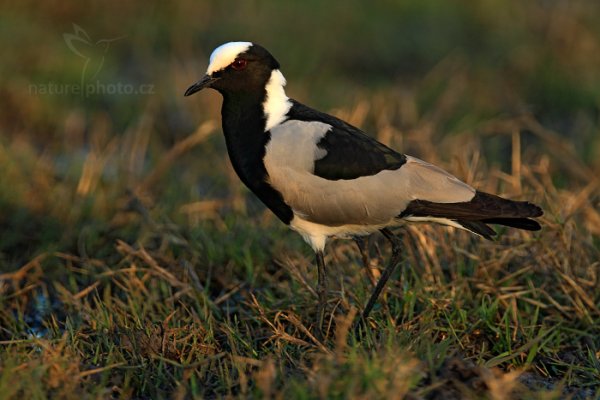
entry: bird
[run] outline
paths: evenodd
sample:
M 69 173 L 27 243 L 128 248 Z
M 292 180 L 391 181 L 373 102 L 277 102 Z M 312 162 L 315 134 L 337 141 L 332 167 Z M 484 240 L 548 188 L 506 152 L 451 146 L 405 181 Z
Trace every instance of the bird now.
M 222 128 L 230 161 L 240 179 L 280 220 L 302 236 L 315 252 L 317 271 L 317 297 L 316 324 L 318 333 L 322 329 L 328 294 L 328 280 L 324 257 L 325 244 L 332 238 L 357 239 L 379 232 L 391 243 L 392 251 L 390 259 L 361 314 L 361 321 L 366 321 L 380 294 L 402 257 L 401 241 L 391 229 L 413 222 L 431 222 L 456 227 L 490 240 L 497 234 L 489 225 L 499 225 L 531 231 L 541 230 L 540 224 L 533 219 L 543 215 L 542 208 L 530 202 L 511 200 L 477 190 L 439 167 L 412 156 L 400 153 L 381 143 L 358 128 L 336 117 L 309 107 L 287 96 L 285 90 L 286 80 L 275 57 L 260 44 L 245 41 L 223 43 L 211 53 L 205 75 L 185 91 L 184 95 L 189 96 L 205 88 L 212 88 L 222 95 Z

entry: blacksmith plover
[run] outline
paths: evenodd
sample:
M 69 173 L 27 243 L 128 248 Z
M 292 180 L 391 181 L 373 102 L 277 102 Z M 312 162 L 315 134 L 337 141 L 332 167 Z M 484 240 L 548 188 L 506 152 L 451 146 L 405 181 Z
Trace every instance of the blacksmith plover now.
M 513 201 L 478 191 L 442 169 L 416 158 L 396 152 L 353 126 L 335 117 L 308 107 L 286 96 L 284 89 L 286 83 L 278 62 L 264 47 L 250 42 L 229 42 L 213 50 L 205 76 L 185 91 L 185 97 L 206 88 L 212 88 L 223 94 L 222 126 L 231 163 L 242 181 L 280 220 L 302 235 L 315 252 L 318 271 L 318 286 L 317 329 L 321 330 L 327 297 L 327 280 L 323 254 L 327 238 L 356 238 L 379 231 L 392 243 L 392 256 L 363 311 L 362 318 L 366 320 L 387 280 L 400 260 L 400 240 L 388 229 L 406 222 L 435 222 L 467 230 L 488 239 L 497 234 L 487 224 L 497 224 L 527 230 L 539 230 L 541 225 L 529 218 L 542 216 L 543 212 L 538 206 L 528 202 Z

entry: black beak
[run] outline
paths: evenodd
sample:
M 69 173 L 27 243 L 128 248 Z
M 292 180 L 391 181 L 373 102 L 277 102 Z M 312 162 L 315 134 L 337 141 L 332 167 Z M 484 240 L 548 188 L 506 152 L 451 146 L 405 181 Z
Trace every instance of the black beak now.
M 189 96 L 205 88 L 210 87 L 212 86 L 210 85 L 219 79 L 220 78 L 216 78 L 209 76 L 211 75 L 205 75 L 201 80 L 195 83 L 187 89 L 184 95 L 185 96 Z

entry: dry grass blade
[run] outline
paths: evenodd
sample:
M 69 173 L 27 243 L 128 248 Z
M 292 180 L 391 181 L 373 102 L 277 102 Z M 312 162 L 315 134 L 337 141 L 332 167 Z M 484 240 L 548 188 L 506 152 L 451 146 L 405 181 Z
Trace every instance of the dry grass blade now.
M 515 358 L 522 356 L 522 354 L 530 350 L 535 346 L 539 344 L 542 340 L 550 335 L 557 327 L 553 327 L 551 328 L 540 332 L 535 338 L 531 340 L 507 354 L 501 354 L 485 362 L 484 365 L 489 368 L 491 368 L 499 365 Z
M 179 280 L 174 275 L 164 268 L 160 267 L 155 259 L 142 247 L 138 250 L 136 250 L 125 242 L 118 240 L 117 243 L 117 249 L 124 254 L 128 254 L 137 258 L 143 261 L 154 271 L 160 276 L 169 282 L 172 286 L 179 287 L 186 287 L 187 285 Z
M 98 368 L 90 370 L 84 371 L 78 374 L 78 378 L 80 379 L 88 376 L 100 373 L 116 368 L 120 367 L 127 364 L 124 362 L 119 362 L 121 363 L 117 363 Z
M 348 343 L 348 336 L 351 331 L 352 325 L 357 313 L 357 309 L 354 307 L 352 307 L 347 315 L 342 315 L 338 317 L 336 322 L 335 341 L 335 348 L 334 352 L 336 359 L 338 363 L 342 363 L 345 358 L 345 351 L 347 347 Z
M 596 173 L 581 161 L 581 157 L 576 153 L 571 143 L 567 140 L 562 138 L 561 135 L 542 126 L 533 116 L 529 115 L 522 118 L 523 125 L 532 132 L 540 137 L 548 144 L 548 148 L 555 156 L 555 160 L 560 162 L 574 175 L 586 182 L 593 182 L 597 186 L 600 179 Z
M 7 280 L 20 281 L 24 279 L 31 269 L 36 268 L 41 269 L 41 262 L 47 258 L 48 254 L 42 253 L 34 258 L 16 271 L 9 273 L 0 274 L 0 280 Z
M 217 126 L 216 122 L 212 120 L 209 120 L 198 127 L 196 131 L 191 135 L 174 145 L 161 159 L 152 171 L 138 186 L 135 193 L 142 193 L 146 192 L 152 187 L 156 185 L 159 180 L 172 165 L 175 162 L 185 153 L 206 140 L 215 130 Z

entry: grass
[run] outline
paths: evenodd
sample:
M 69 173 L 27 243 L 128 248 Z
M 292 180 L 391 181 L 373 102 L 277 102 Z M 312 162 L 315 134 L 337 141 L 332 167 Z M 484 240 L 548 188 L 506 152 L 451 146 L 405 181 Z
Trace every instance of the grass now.
M 484 2 L 479 5 L 440 6 L 433 1 L 385 3 L 367 10 L 308 2 L 304 5 L 232 8 L 221 2 L 183 2 L 175 6 L 153 5 L 139 9 L 123 4 L 115 15 L 97 5 L 52 6 L 23 3 L 3 6 L 0 40 L 9 50 L 1 69 L 0 156 L 0 398 L 492 398 L 594 398 L 600 396 L 600 241 L 598 104 L 600 100 L 597 6 L 584 2 L 556 3 Z M 350 329 L 390 254 L 388 244 L 376 235 L 369 240 L 369 274 L 353 242 L 333 241 L 326 250 L 331 286 L 326 339 L 313 337 L 316 271 L 311 250 L 243 188 L 227 162 L 218 120 L 219 98 L 211 93 L 184 100 L 181 92 L 199 77 L 210 49 L 221 42 L 245 36 L 263 43 L 281 59 L 292 96 L 347 119 L 391 146 L 442 166 L 480 189 L 538 203 L 545 209 L 541 233 L 506 230 L 492 243 L 451 228 L 412 224 L 400 230 L 405 257 L 373 313 L 365 337 L 359 342 Z M 31 92 L 30 84 L 80 82 L 82 62 L 64 43 L 61 33 L 72 32 L 74 22 L 95 39 L 121 37 L 107 53 L 98 80 L 103 83 L 153 84 L 153 95 L 46 95 Z M 326 24 L 337 41 L 323 41 L 317 28 Z

